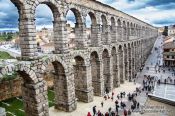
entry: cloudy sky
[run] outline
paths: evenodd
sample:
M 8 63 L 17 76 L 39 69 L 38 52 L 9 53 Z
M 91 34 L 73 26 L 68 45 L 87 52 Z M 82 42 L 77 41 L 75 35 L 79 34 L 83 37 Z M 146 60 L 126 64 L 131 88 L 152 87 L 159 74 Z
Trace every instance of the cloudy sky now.
M 175 23 L 175 0 L 97 0 L 103 3 L 107 4 L 114 7 L 114 8 L 118 9 L 135 17 L 153 25 L 156 26 L 160 27 L 161 26 L 170 25 Z M 0 31 L 5 30 L 17 30 L 18 28 L 18 12 L 16 8 L 10 1 L 11 0 L 0 0 Z M 37 7 L 36 14 L 36 19 L 37 29 L 39 29 L 42 27 L 52 27 L 53 16 L 49 8 L 45 5 L 40 5 Z M 75 21 L 73 17 L 73 13 L 69 12 L 67 17 L 68 19 L 68 24 L 69 22 L 72 26 L 73 25 Z M 87 20 L 89 19 L 88 17 Z

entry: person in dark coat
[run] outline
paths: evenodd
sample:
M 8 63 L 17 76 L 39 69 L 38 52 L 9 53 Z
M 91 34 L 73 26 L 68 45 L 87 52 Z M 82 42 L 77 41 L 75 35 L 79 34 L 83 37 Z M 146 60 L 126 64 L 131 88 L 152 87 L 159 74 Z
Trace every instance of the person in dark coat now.
M 95 116 L 97 112 L 96 110 L 96 106 L 94 106 L 93 109 L 93 116 Z

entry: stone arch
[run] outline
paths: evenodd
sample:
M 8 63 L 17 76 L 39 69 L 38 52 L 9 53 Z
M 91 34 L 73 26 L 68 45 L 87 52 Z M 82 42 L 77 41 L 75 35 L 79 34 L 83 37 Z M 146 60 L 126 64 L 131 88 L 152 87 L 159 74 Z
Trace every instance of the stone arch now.
M 117 29 L 116 25 L 116 21 L 114 17 L 112 15 L 111 20 L 111 26 L 110 30 L 111 34 L 111 39 L 112 43 L 118 42 L 117 41 L 116 37 L 117 39 L 116 35 Z
M 111 20 L 111 26 L 116 26 L 116 22 L 114 17 L 112 15 Z
M 91 22 L 90 35 L 88 37 L 89 40 L 89 44 L 93 46 L 97 46 L 99 43 L 98 39 L 97 38 L 97 20 L 95 14 L 93 12 L 89 11 L 88 15 L 89 15 Z
M 127 40 L 129 40 L 130 32 L 130 24 L 131 23 L 127 22 L 127 30 L 126 28 L 127 32 Z
M 113 83 L 114 87 L 119 87 L 120 83 L 120 81 L 118 77 L 118 61 L 119 63 L 118 59 L 116 47 L 112 47 L 111 55 L 112 59 L 112 63 L 110 63 L 114 65 L 112 67 L 114 68 L 112 68 L 113 70 L 112 75 L 113 73 Z
M 1 68 L 0 74 L 3 74 L 0 76 L 2 76 L 8 73 L 14 72 L 14 71 L 18 73 L 23 80 L 22 87 L 22 96 L 24 105 L 25 115 L 28 116 L 35 116 L 40 114 L 41 112 L 44 115 L 48 115 L 49 110 L 48 109 L 48 101 L 46 95 L 47 97 L 47 91 L 46 82 L 42 79 L 39 80 L 37 76 L 35 71 L 30 67 L 24 64 L 19 64 L 15 66 L 8 66 L 2 69 Z M 42 101 L 38 100 L 38 98 L 42 99 Z M 43 107 L 38 107 L 40 105 Z M 40 91 L 41 90 L 43 91 Z
M 103 71 L 104 85 L 104 90 L 107 92 L 111 90 L 112 90 L 111 84 L 113 83 L 111 83 L 112 79 L 111 81 L 110 68 L 110 60 L 109 51 L 106 49 L 104 49 L 102 53 L 103 67 Z
M 38 5 L 43 4 L 48 6 L 52 12 L 54 20 L 55 21 L 56 21 L 60 20 L 61 10 L 59 9 L 57 1 L 55 0 L 50 1 L 46 0 L 38 0 L 38 2 L 35 2 L 35 3 L 34 7 L 31 8 L 35 8 L 33 10 L 33 14 L 35 14 L 36 9 Z
M 18 11 L 23 10 L 25 9 L 23 9 L 24 5 L 24 2 L 21 0 L 9 0 L 17 7 Z
M 91 70 L 92 80 L 92 86 L 94 89 L 94 95 L 98 96 L 102 96 L 104 92 L 103 90 L 103 86 L 101 80 L 101 75 L 100 71 L 101 73 L 100 61 L 98 53 L 96 51 L 92 51 L 94 52 L 91 52 L 90 57 Z
M 86 64 L 85 65 L 85 60 L 87 59 L 82 59 L 84 58 L 80 56 L 76 56 L 74 57 L 75 61 L 74 70 L 75 90 L 75 94 L 79 101 L 88 102 L 94 101 L 93 100 L 93 93 L 92 82 L 90 65 Z
M 71 5 L 67 11 L 66 12 L 66 16 L 68 12 L 68 11 L 72 11 L 74 14 L 76 21 L 77 24 L 81 24 L 83 23 L 83 18 L 82 17 L 81 10 L 76 7 L 72 6 Z M 77 26 L 79 25 L 75 25 Z
M 128 78 L 130 82 L 132 78 L 132 43 L 128 43 Z
M 97 25 L 97 21 L 96 17 L 94 13 L 90 11 L 88 14 L 89 15 L 91 19 L 92 25 Z
M 69 41 L 70 45 L 72 43 L 71 41 L 73 41 L 73 48 L 81 49 L 87 47 L 88 43 L 88 37 L 86 35 L 86 23 L 85 25 L 86 21 L 85 23 L 86 19 L 85 21 L 86 17 L 83 15 L 87 15 L 88 14 L 83 14 L 81 7 L 73 6 L 75 5 L 73 5 L 67 6 L 70 8 L 67 10 L 66 17 L 69 10 L 70 11 L 72 11 L 75 17 L 75 26 L 74 31 L 73 33 L 75 34 L 75 38 L 73 38 L 69 37 L 71 38 L 70 43 Z
M 102 25 L 105 25 L 103 26 L 107 25 L 107 19 L 105 15 L 103 13 L 101 16 Z
M 119 75 L 121 85 L 123 82 L 124 84 L 124 57 L 123 46 L 121 45 L 118 46 L 119 62 Z
M 108 30 L 109 26 L 108 28 L 109 25 L 108 24 L 107 15 L 106 17 L 103 13 L 101 16 L 102 25 L 101 34 L 101 39 L 103 44 L 108 44 L 109 39 L 106 33 L 106 32 L 110 31 Z
M 127 38 L 127 32 L 126 25 L 127 27 L 125 19 L 122 23 L 123 33 L 123 40 L 126 40 Z
M 72 71 L 65 61 L 63 59 L 65 58 L 56 56 L 52 56 L 50 57 L 42 60 L 42 65 L 40 67 L 39 72 L 42 72 L 41 75 L 44 75 L 44 71 L 45 73 L 49 67 L 50 68 L 49 66 L 51 63 L 54 68 L 54 79 L 53 81 L 54 85 L 55 99 L 55 109 L 61 110 L 69 112 L 75 110 L 77 106 L 77 102 L 75 96 L 75 90 L 74 81 L 73 72 L 70 71 Z M 71 105 L 70 103 L 69 105 L 69 101 L 72 101 Z
M 118 19 L 117 22 L 117 33 L 118 35 L 117 40 L 121 41 L 122 39 L 122 24 L 120 19 Z

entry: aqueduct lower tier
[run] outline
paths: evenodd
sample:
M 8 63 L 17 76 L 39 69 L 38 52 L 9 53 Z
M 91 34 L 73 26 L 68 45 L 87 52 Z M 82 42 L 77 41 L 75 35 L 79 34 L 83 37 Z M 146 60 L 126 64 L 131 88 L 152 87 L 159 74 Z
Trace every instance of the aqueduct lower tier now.
M 47 93 L 47 85 L 44 80 L 43 75 L 47 70 L 48 65 L 53 64 L 54 68 L 54 80 L 55 102 L 55 108 L 60 110 L 67 111 L 74 111 L 77 106 L 77 101 L 89 102 L 93 102 L 93 96 L 103 96 L 106 88 L 110 90 L 114 88 L 118 87 L 126 81 L 128 81 L 134 77 L 136 73 L 143 65 L 151 51 L 153 45 L 156 38 L 151 38 L 147 39 L 140 39 L 126 42 L 116 43 L 109 45 L 104 45 L 101 47 L 90 47 L 84 50 L 73 50 L 66 54 L 54 54 L 46 56 L 37 60 L 29 61 L 18 61 L 18 63 L 12 64 L 1 69 L 0 73 L 0 77 L 10 72 L 17 71 L 24 81 L 22 88 L 22 94 L 24 101 L 24 107 L 26 116 L 48 116 L 49 114 L 48 102 Z
M 106 88 L 110 90 L 131 79 L 135 76 L 136 73 L 143 65 L 151 51 L 158 34 L 156 28 L 131 16 L 116 10 L 114 8 L 92 0 L 11 0 L 18 8 L 20 17 L 19 20 L 20 40 L 22 56 L 22 60 L 8 66 L 6 66 L 0 70 L 0 77 L 10 72 L 17 71 L 24 81 L 22 88 L 22 94 L 24 101 L 24 107 L 26 116 L 48 116 L 49 112 L 47 94 L 47 85 L 43 78 L 49 64 L 52 63 L 54 67 L 54 80 L 55 102 L 55 108 L 66 111 L 74 111 L 77 106 L 77 101 L 89 102 L 93 102 L 93 96 L 103 96 Z M 37 45 L 35 39 L 36 35 L 35 20 L 35 9 L 40 4 L 45 4 L 49 6 L 53 12 L 54 18 L 53 24 L 55 49 L 54 54 L 43 56 L 45 57 L 38 57 L 36 53 L 37 49 Z M 75 30 L 76 40 L 76 48 L 71 51 L 68 47 L 67 33 L 66 26 L 66 15 L 68 10 L 72 10 L 76 17 L 76 25 Z M 85 19 L 86 15 L 90 15 L 92 23 L 91 28 L 91 38 L 90 36 L 91 43 L 87 42 Z

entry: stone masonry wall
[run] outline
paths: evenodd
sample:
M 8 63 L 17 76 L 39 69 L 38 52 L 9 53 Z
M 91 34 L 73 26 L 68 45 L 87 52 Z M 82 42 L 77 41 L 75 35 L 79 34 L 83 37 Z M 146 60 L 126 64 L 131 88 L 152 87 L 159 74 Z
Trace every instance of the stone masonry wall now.
M 22 79 L 21 78 L 17 78 L 17 79 L 6 81 L 4 81 L 0 82 L 0 101 L 5 100 L 10 98 L 15 97 L 21 96 L 21 87 Z

